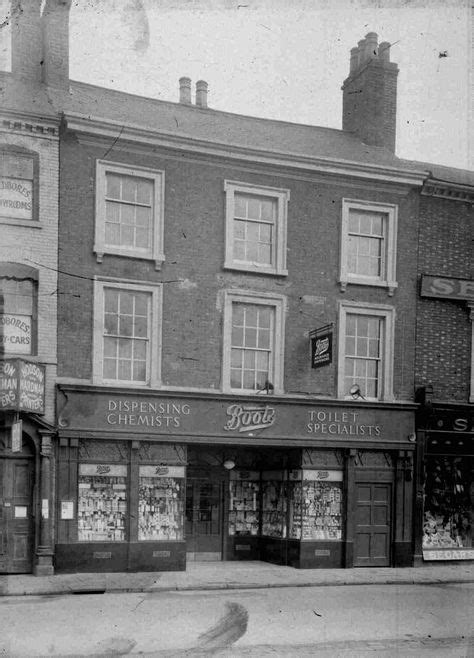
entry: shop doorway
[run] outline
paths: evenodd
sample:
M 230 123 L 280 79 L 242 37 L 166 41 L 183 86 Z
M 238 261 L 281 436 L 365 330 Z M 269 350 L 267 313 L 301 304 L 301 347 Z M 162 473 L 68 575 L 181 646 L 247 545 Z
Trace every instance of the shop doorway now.
M 0 457 L 0 573 L 27 573 L 32 571 L 34 539 L 33 492 L 34 466 L 34 459 L 26 457 L 18 458 Z
M 224 498 L 224 483 L 222 479 L 201 474 L 194 474 L 188 473 L 186 489 L 186 524 L 185 522 L 187 561 L 214 561 L 222 559 L 223 549 L 223 520 Z
M 390 566 L 391 524 L 391 516 L 392 484 L 381 482 L 356 482 L 355 489 L 356 496 L 355 505 L 355 527 L 354 560 L 353 567 Z

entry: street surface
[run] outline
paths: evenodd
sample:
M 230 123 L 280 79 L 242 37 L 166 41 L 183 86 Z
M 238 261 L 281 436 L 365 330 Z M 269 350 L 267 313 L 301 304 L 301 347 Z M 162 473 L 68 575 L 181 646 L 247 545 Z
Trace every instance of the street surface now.
M 474 657 L 474 584 L 452 584 L 300 587 L 234 590 L 44 596 L 0 597 L 0 656 L 112 656 L 141 654 L 171 658 L 175 656 L 319 656 L 326 658 L 341 656 L 356 658 L 371 655 L 375 657 L 429 656 L 433 658 Z

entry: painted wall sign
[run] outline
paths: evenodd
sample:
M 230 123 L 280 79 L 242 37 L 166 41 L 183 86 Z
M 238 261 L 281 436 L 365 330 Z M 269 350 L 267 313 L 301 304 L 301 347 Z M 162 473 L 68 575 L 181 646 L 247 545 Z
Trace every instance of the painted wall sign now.
M 3 352 L 7 354 L 30 354 L 32 342 L 32 324 L 30 316 L 5 313 L 7 314 L 0 314 L 0 344 L 3 348 Z
M 263 443 L 273 441 L 272 445 L 295 441 L 302 445 L 324 441 L 326 445 L 361 443 L 369 441 L 377 445 L 383 442 L 402 443 L 413 449 L 409 437 L 415 430 L 415 406 L 399 406 L 369 405 L 346 401 L 330 405 L 319 404 L 313 400 L 281 400 L 275 397 L 263 400 L 258 396 L 243 399 L 214 395 L 193 396 L 159 395 L 134 392 L 111 395 L 109 391 L 83 386 L 61 385 L 58 400 L 60 433 L 97 433 L 104 437 L 109 436 L 130 438 L 143 436 L 154 437 L 160 440 L 176 442 L 182 437 L 186 442 L 210 442 Z
M 11 410 L 32 412 L 38 414 L 44 414 L 45 398 L 45 366 L 19 359 L 9 359 L 0 362 L 0 410 Z
M 79 464 L 79 474 L 86 476 L 101 476 L 122 477 L 126 477 L 127 473 L 127 468 L 125 465 L 109 464 Z
M 454 410 L 441 409 L 434 407 L 433 412 L 428 419 L 426 427 L 431 432 L 452 432 L 466 434 L 474 434 L 474 410 L 466 409 L 462 411 Z
M 31 180 L 20 179 L 5 177 L 0 177 L 0 215 L 11 217 L 18 219 L 32 219 L 32 192 L 33 188 Z
M 311 368 L 317 368 L 332 364 L 333 340 L 333 329 L 327 326 L 320 329 L 317 329 L 310 333 L 311 345 Z
M 426 275 L 422 275 L 420 296 L 439 298 L 443 298 L 459 300 L 474 300 L 474 280 L 461 279 L 444 277 L 438 277 Z

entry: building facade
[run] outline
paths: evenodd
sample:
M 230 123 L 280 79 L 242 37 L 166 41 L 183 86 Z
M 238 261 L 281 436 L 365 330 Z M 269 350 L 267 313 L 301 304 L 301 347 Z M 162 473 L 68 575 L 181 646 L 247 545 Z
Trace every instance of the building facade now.
M 416 381 L 420 406 L 417 416 L 418 461 L 415 559 L 417 563 L 444 563 L 449 560 L 474 560 L 472 528 L 474 500 L 473 467 L 474 419 L 474 348 L 473 317 L 474 294 L 473 221 L 474 175 L 437 167 L 424 185 L 420 207 L 419 275 L 420 282 L 417 318 L 417 340 Z
M 0 572 L 14 573 L 33 571 L 39 575 L 53 573 L 54 533 L 54 476 L 55 466 L 54 443 L 56 421 L 55 406 L 57 323 L 58 181 L 59 121 L 46 96 L 40 69 L 42 36 L 38 10 L 32 4 L 13 16 L 12 71 L 0 73 L 2 92 L 0 131 L 0 478 Z

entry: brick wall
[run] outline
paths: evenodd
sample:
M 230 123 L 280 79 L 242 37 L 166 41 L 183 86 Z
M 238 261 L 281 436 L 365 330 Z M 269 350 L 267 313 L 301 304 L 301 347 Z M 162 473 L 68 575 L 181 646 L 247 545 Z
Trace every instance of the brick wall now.
M 105 148 L 79 143 L 74 135 L 67 133 L 61 143 L 61 208 L 59 269 L 72 275 L 59 274 L 59 376 L 90 380 L 92 373 L 93 276 L 98 275 L 163 283 L 163 325 L 162 380 L 164 386 L 194 387 L 220 390 L 221 376 L 224 290 L 234 288 L 273 292 L 284 295 L 287 301 L 285 359 L 285 390 L 289 393 L 305 392 L 331 396 L 336 394 L 336 363 L 316 371 L 310 368 L 308 331 L 337 319 L 338 300 L 348 299 L 389 304 L 396 307 L 395 392 L 398 399 L 412 399 L 415 319 L 416 271 L 417 198 L 415 194 L 380 188 L 375 184 L 339 182 L 322 177 L 279 175 L 222 161 L 218 163 L 165 152 L 128 152 L 123 149 L 109 156 L 112 160 L 164 170 L 166 178 L 164 239 L 166 260 L 158 273 L 151 262 L 106 255 L 100 264 L 93 253 L 95 160 L 103 156 Z M 232 272 L 223 270 L 225 201 L 224 184 L 225 179 L 291 189 L 288 222 L 288 277 L 279 277 Z M 338 285 L 341 206 L 343 197 L 399 204 L 398 271 L 399 288 L 391 298 L 384 289 L 349 286 L 344 294 Z
M 15 124 L 17 128 L 7 127 L 0 129 L 0 146 L 11 145 L 23 147 L 39 155 L 39 216 L 38 227 L 21 226 L 20 222 L 0 224 L 2 239 L 0 245 L 0 261 L 21 263 L 37 269 L 39 273 L 38 286 L 38 356 L 24 358 L 35 360 L 46 365 L 46 409 L 45 420 L 54 424 L 54 392 L 57 364 L 56 352 L 57 344 L 57 307 L 58 289 L 57 285 L 58 213 L 58 137 L 52 133 L 53 129 L 39 126 L 35 131 L 41 136 L 32 135 L 27 126 L 20 124 Z
M 433 383 L 435 397 L 439 400 L 467 402 L 469 395 L 470 360 L 471 342 L 471 323 L 469 319 L 469 310 L 464 301 L 454 302 L 444 299 L 433 299 L 420 297 L 418 303 L 416 376 L 416 386 L 422 386 L 428 383 Z M 472 209 L 468 204 L 431 197 L 422 196 L 420 203 L 420 228 L 419 269 L 420 273 L 450 277 L 470 279 L 474 278 L 474 257 L 473 246 Z

